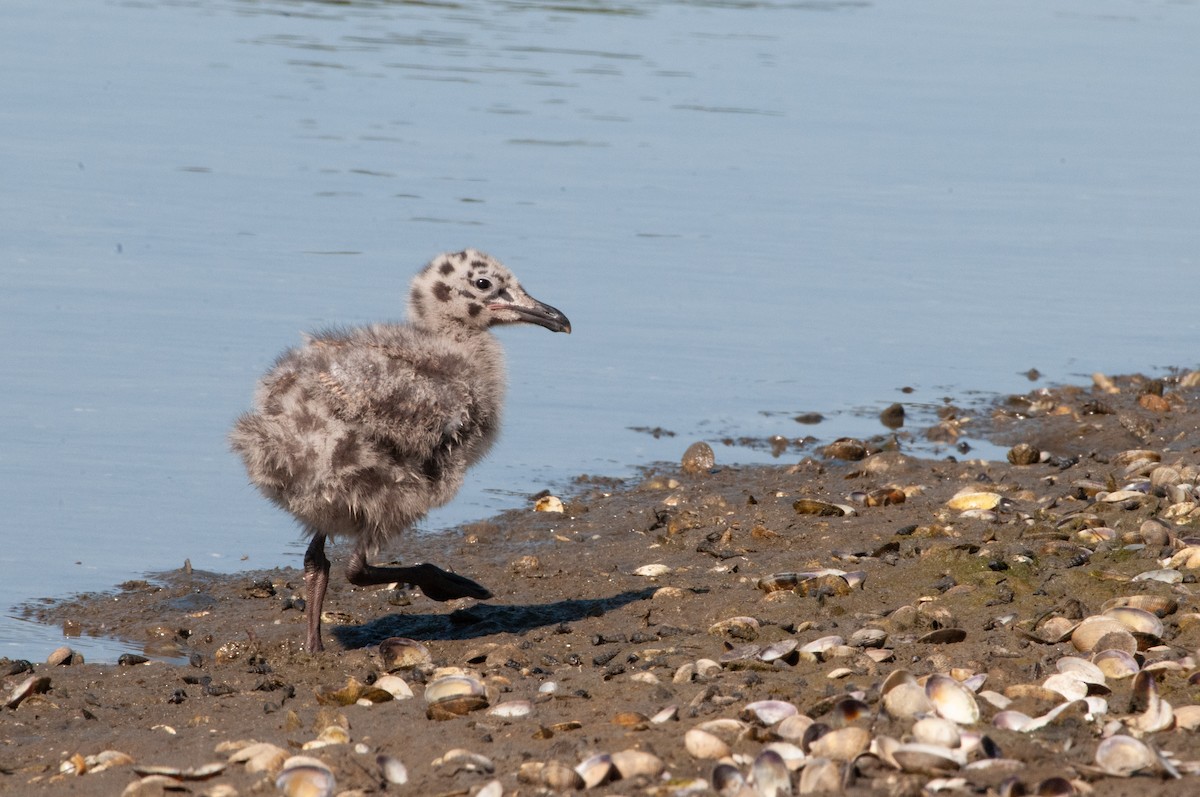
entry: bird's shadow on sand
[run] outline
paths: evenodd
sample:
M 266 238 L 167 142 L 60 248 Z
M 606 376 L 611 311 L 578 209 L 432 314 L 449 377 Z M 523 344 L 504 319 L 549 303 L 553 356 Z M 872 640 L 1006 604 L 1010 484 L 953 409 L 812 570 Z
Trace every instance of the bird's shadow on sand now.
M 333 627 L 330 632 L 344 648 L 351 649 L 374 645 L 390 637 L 405 637 L 421 641 L 471 639 L 502 633 L 520 634 L 537 628 L 562 624 L 602 615 L 632 603 L 650 598 L 655 590 L 643 589 L 619 593 L 610 597 L 586 599 L 569 599 L 547 604 L 525 605 L 496 605 L 483 603 L 446 614 L 390 614 L 362 625 Z

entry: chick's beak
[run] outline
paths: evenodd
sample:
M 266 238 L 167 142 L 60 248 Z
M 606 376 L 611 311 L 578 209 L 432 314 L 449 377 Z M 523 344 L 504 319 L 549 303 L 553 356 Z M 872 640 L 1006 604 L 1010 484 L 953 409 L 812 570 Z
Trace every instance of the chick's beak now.
M 489 305 L 489 309 L 494 311 L 505 310 L 515 313 L 517 317 L 512 322 L 524 322 L 536 324 L 555 332 L 571 333 L 571 325 L 569 320 L 560 310 L 525 295 L 510 302 L 496 302 Z

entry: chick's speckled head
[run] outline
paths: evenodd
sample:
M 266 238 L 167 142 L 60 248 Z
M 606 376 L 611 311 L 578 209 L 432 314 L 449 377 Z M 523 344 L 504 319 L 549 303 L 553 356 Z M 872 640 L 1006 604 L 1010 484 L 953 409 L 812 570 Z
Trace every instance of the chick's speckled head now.
M 494 325 L 510 323 L 534 323 L 556 332 L 571 332 L 570 321 L 560 311 L 531 297 L 522 289 L 514 275 L 500 262 L 477 250 L 469 249 L 464 251 L 439 255 L 413 278 L 409 296 L 409 321 L 415 325 L 450 330 L 457 328 L 484 330 Z

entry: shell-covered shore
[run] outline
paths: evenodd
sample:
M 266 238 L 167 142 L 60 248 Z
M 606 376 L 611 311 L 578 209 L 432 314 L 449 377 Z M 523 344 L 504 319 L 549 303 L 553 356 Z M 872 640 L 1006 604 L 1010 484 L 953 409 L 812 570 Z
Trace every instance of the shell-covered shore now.
M 0 793 L 107 795 L 520 795 L 561 794 L 762 797 L 791 794 L 1194 794 L 1200 784 L 1200 375 L 1184 372 L 1164 379 L 1096 376 L 1089 385 L 1037 390 L 970 410 L 948 407 L 933 429 L 783 447 L 780 466 L 733 466 L 737 451 L 716 440 L 680 442 L 680 460 L 630 483 L 583 477 L 562 495 L 532 497 L 527 508 L 438 537 L 408 538 L 392 554 L 406 562 L 432 561 L 488 585 L 495 599 L 442 605 L 400 588 L 354 589 L 335 573 L 325 607 L 331 652 L 313 657 L 302 652 L 302 574 L 286 569 L 222 576 L 182 568 L 100 594 L 29 608 L 30 615 L 65 628 L 64 648 L 42 662 L 0 662 Z M 121 663 L 91 664 L 70 649 L 70 634 L 119 636 L 130 646 Z M 960 441 L 985 435 L 1010 451 L 1004 462 L 977 461 Z M 913 455 L 913 437 L 942 444 L 938 459 Z

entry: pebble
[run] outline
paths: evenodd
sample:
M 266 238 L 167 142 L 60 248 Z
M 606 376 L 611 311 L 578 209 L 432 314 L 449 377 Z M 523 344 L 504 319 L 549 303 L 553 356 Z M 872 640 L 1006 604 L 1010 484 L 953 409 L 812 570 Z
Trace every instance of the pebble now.
M 681 460 L 681 466 L 684 473 L 690 475 L 703 475 L 709 473 L 715 466 L 715 454 L 711 446 L 707 442 L 698 441 L 687 448 Z

